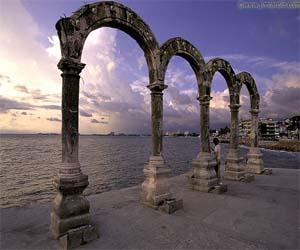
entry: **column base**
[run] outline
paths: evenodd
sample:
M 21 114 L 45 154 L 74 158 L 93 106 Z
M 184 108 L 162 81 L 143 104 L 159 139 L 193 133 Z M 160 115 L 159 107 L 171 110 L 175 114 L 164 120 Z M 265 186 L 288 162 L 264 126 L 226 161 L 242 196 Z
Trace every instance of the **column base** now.
M 245 168 L 242 163 L 243 162 L 243 158 L 238 156 L 236 152 L 232 156 L 230 151 L 229 154 L 227 158 L 226 159 L 224 177 L 224 179 L 231 180 L 240 181 L 244 179 L 245 179 Z
M 247 156 L 247 163 L 246 168 L 247 172 L 255 174 L 262 174 L 264 171 L 264 164 L 262 158 L 262 154 L 261 154 L 259 149 L 257 148 L 250 148 L 249 152 Z
M 216 165 L 216 161 L 215 160 L 210 153 L 204 152 L 200 152 L 196 159 L 192 162 L 192 174 L 189 175 L 189 178 L 192 191 L 193 190 L 204 192 L 209 192 L 214 189 L 218 184 L 218 180 L 215 173 L 214 166 Z
M 68 230 L 65 234 L 58 239 L 61 246 L 64 250 L 76 248 L 82 245 L 92 241 L 98 238 L 98 234 L 97 230 L 94 226 L 90 225 L 86 225 L 88 226 L 84 226 L 73 229 Z
M 94 234 L 96 232 L 91 225 L 91 217 L 89 211 L 90 206 L 88 201 L 82 194 L 83 190 L 88 186 L 88 176 L 81 174 L 72 178 L 65 178 L 57 177 L 54 182 L 56 188 L 59 192 L 54 200 L 51 215 L 51 222 L 50 229 L 54 237 L 64 244 L 64 246 L 78 246 L 78 243 L 83 244 L 95 238 Z
M 142 185 L 142 190 L 140 195 L 140 199 L 141 203 L 145 205 L 154 209 L 160 209 L 158 207 L 171 203 L 167 201 L 176 200 L 172 196 L 169 185 L 168 180 L 171 174 L 171 171 L 165 162 L 162 156 L 151 156 L 148 164 L 144 168 L 145 180 Z M 178 210 L 180 207 L 178 205 Z M 174 201 L 173 204 L 174 206 Z
M 211 193 L 222 194 L 226 192 L 227 192 L 228 187 L 227 186 L 226 184 L 220 184 L 216 186 L 215 185 L 214 189 L 213 189 L 210 191 Z

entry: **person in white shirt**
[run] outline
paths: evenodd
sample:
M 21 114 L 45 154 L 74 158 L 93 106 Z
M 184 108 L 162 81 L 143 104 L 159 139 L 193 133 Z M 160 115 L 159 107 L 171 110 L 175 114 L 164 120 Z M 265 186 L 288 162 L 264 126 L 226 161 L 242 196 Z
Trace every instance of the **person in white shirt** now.
M 213 142 L 215 146 L 213 150 L 214 154 L 215 154 L 215 158 L 217 163 L 214 168 L 215 168 L 216 174 L 218 181 L 219 184 L 221 180 L 220 177 L 220 173 L 221 157 L 221 147 L 219 141 L 219 139 L 214 137 Z

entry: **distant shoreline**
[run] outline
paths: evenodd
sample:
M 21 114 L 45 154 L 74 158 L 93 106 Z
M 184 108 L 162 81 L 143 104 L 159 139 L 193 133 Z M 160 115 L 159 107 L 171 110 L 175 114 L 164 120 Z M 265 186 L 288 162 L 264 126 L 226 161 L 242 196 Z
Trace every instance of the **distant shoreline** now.
M 266 141 L 260 140 L 259 143 L 259 147 L 261 148 L 275 150 L 281 151 L 296 152 L 300 152 L 300 141 L 298 140 L 288 140 L 270 141 Z M 249 142 L 245 140 L 241 140 L 239 144 L 242 145 L 244 145 L 250 147 L 250 143 Z M 225 139 L 221 140 L 221 143 L 229 143 L 229 140 L 223 140 Z
M 259 147 L 262 148 L 281 151 L 296 152 L 300 152 L 300 141 L 298 140 L 288 140 L 270 141 L 266 141 L 260 140 L 259 143 Z M 88 136 L 109 137 L 151 137 L 151 135 L 146 134 L 142 135 L 136 134 L 117 134 L 113 135 L 105 134 L 80 134 L 80 136 Z M 0 136 L 10 136 L 8 135 L 15 136 L 61 136 L 61 134 L 57 133 L 30 133 L 26 134 L 24 133 L 20 134 L 14 133 L 2 133 Z M 197 138 L 199 137 L 189 136 L 187 137 L 183 136 L 163 136 L 166 138 Z M 244 145 L 250 147 L 250 144 L 248 140 L 241 140 L 239 144 Z M 231 141 L 228 139 L 220 139 L 221 143 L 228 143 Z

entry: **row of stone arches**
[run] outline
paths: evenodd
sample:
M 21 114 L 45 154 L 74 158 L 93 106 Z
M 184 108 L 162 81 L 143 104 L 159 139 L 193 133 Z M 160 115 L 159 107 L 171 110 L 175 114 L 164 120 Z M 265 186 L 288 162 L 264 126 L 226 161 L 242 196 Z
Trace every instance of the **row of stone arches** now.
M 217 179 L 212 169 L 216 162 L 210 154 L 209 139 L 209 111 L 211 84 L 215 73 L 219 71 L 226 80 L 230 97 L 231 123 L 231 133 L 230 148 L 227 158 L 225 177 L 236 181 L 244 177 L 245 171 L 238 153 L 238 124 L 239 98 L 242 85 L 246 85 L 250 95 L 252 120 L 252 141 L 249 156 L 249 171 L 260 173 L 263 168 L 260 152 L 257 148 L 257 120 L 259 109 L 259 96 L 254 79 L 249 73 L 243 72 L 236 75 L 231 67 L 230 63 L 220 58 L 213 59 L 206 63 L 198 49 L 188 41 L 179 37 L 170 39 L 160 46 L 148 25 L 134 12 L 124 5 L 114 2 L 100 2 L 92 4 L 85 5 L 69 17 L 62 18 L 57 22 L 56 27 L 59 36 L 62 56 L 58 66 L 62 73 L 63 84 L 62 97 L 62 164 L 55 182 L 56 187 L 59 192 L 54 201 L 54 206 L 51 215 L 51 228 L 56 238 L 66 235 L 70 229 L 81 228 L 83 235 L 90 227 L 89 203 L 82 194 L 83 190 L 88 186 L 88 177 L 81 172 L 78 156 L 78 123 L 79 85 L 80 73 L 85 65 L 81 61 L 81 57 L 85 40 L 93 30 L 103 27 L 110 27 L 120 29 L 136 40 L 144 52 L 147 63 L 149 75 L 149 88 L 151 92 L 152 149 L 149 163 L 144 167 L 145 179 L 142 185 L 141 202 L 151 207 L 156 208 L 165 200 L 172 197 L 166 181 L 170 173 L 170 169 L 165 162 L 162 151 L 163 133 L 163 92 L 167 87 L 164 81 L 166 72 L 170 59 L 174 56 L 179 56 L 187 60 L 196 75 L 200 108 L 201 141 L 199 154 L 193 162 L 193 177 L 191 181 L 192 189 L 208 192 L 217 184 Z

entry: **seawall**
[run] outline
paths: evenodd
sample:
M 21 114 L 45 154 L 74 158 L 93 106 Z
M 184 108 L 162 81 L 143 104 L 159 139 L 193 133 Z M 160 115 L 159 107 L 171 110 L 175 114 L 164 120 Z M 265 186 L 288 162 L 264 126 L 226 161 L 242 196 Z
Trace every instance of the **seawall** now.
M 256 176 L 256 181 L 249 183 L 245 183 L 229 181 L 224 181 L 228 186 L 228 192 L 222 195 L 207 193 L 202 193 L 190 190 L 188 184 L 186 176 L 182 175 L 170 178 L 172 185 L 172 190 L 178 198 L 183 198 L 184 208 L 170 215 L 142 206 L 139 202 L 139 196 L 140 186 L 107 192 L 89 197 L 93 219 L 98 226 L 100 234 L 100 238 L 86 245 L 80 247 L 79 249 L 299 249 L 299 174 L 300 170 L 282 169 L 273 169 L 273 175 L 269 176 L 264 175 Z M 1 209 L 1 249 L 60 249 L 56 241 L 52 239 L 49 230 L 51 203 L 42 205 L 35 202 L 28 207 Z

